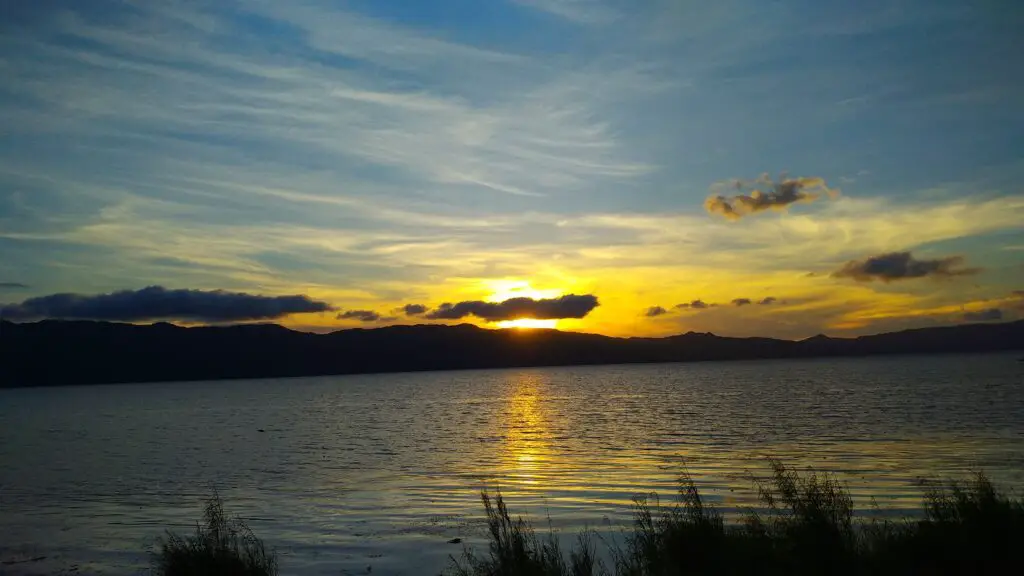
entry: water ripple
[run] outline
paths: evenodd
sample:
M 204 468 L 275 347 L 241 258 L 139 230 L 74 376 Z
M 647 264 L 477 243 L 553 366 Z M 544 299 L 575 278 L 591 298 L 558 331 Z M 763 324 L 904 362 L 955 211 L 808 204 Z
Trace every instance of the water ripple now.
M 4 566 L 3 574 L 48 573 L 78 565 L 79 573 L 134 574 L 146 568 L 145 551 L 165 528 L 192 529 L 203 499 L 216 486 L 232 511 L 246 517 L 259 535 L 278 548 L 285 573 L 340 573 L 411 574 L 441 568 L 459 548 L 445 543 L 456 536 L 471 544 L 482 542 L 479 490 L 500 488 L 516 511 L 569 535 L 585 525 L 614 533 L 629 524 L 633 498 L 647 493 L 670 499 L 684 468 L 708 498 L 730 515 L 755 502 L 754 477 L 765 474 L 765 457 L 836 472 L 859 505 L 872 514 L 906 514 L 919 506 L 918 480 L 935 474 L 960 475 L 983 468 L 1003 487 L 1024 487 L 1024 371 L 1011 355 L 979 356 L 752 362 L 514 370 L 203 383 L 133 385 L 0 391 L 0 560 L 47 557 L 42 561 Z

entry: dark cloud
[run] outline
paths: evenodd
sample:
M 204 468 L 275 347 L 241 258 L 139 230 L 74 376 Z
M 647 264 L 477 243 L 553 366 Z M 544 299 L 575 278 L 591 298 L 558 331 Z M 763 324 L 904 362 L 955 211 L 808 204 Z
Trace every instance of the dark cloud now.
M 1024 290 L 1016 290 L 1012 292 L 1012 295 L 1016 297 L 1024 297 Z
M 419 304 L 408 304 L 400 308 L 406 316 L 416 316 L 424 314 L 430 309 L 427 306 Z
M 738 298 L 731 301 L 734 306 L 740 307 L 752 304 L 751 300 L 747 298 Z
M 376 322 L 382 319 L 379 313 L 368 310 L 349 310 L 342 313 L 338 314 L 336 318 L 342 320 L 357 320 L 361 322 Z
M 332 307 L 327 303 L 313 300 L 304 295 L 267 296 L 228 292 L 219 290 L 211 291 L 184 289 L 169 290 L 160 286 L 152 286 L 138 290 L 128 290 L 96 295 L 82 295 L 70 293 L 56 294 L 28 299 L 20 304 L 12 304 L 3 308 L 3 317 L 15 320 L 26 320 L 46 318 L 88 319 L 114 321 L 177 320 L 208 322 L 223 322 L 274 319 L 291 314 L 331 311 Z
M 489 322 L 525 318 L 544 319 L 583 318 L 599 305 L 597 297 L 593 295 L 566 295 L 549 299 L 514 298 L 498 303 L 479 301 L 465 301 L 457 303 L 445 303 L 426 315 L 429 319 L 456 320 L 471 316 L 475 316 Z
M 771 305 L 776 303 L 777 302 L 777 298 L 769 296 L 770 297 L 766 297 L 760 301 L 759 302 L 760 305 Z
M 650 317 L 655 317 L 667 314 L 667 310 L 661 306 L 652 306 L 645 311 L 645 316 Z
M 964 268 L 964 257 L 956 256 L 930 260 L 917 260 L 908 252 L 893 252 L 846 263 L 842 268 L 832 273 L 833 278 L 851 278 L 863 282 L 878 280 L 885 282 L 926 277 L 948 277 L 970 275 L 981 271 L 976 268 Z
M 704 309 L 715 306 L 714 304 L 708 304 L 699 299 L 686 303 L 677 304 L 674 308 L 681 309 Z
M 0 289 L 26 289 L 30 286 L 17 282 L 0 282 Z
M 966 312 L 963 317 L 966 322 L 978 322 L 997 321 L 1002 320 L 1003 316 L 1002 310 L 997 308 L 993 308 L 974 312 Z
M 782 178 L 777 182 L 767 175 L 753 181 L 734 180 L 726 185 L 738 193 L 732 196 L 713 194 L 706 199 L 704 206 L 709 213 L 721 215 L 731 220 L 737 220 L 745 216 L 771 209 L 783 210 L 792 204 L 802 202 L 811 202 L 821 197 L 823 193 L 833 196 L 839 193 L 828 187 L 823 179 L 815 177 L 797 178 Z

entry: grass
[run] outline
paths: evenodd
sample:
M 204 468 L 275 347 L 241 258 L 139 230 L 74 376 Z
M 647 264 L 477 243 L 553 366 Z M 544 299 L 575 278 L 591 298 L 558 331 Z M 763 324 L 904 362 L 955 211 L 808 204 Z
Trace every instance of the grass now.
M 576 547 L 570 552 L 568 564 L 554 534 L 549 530 L 547 539 L 539 539 L 530 525 L 521 518 L 512 519 L 500 492 L 493 500 L 485 490 L 482 494 L 490 539 L 489 551 L 487 557 L 478 557 L 470 548 L 465 550 L 462 562 L 454 564 L 453 573 L 457 576 L 508 576 L 521 575 L 556 576 L 567 574 L 586 576 L 598 573 L 599 564 L 596 557 L 596 550 L 591 533 L 584 532 L 579 535 Z
M 659 576 L 717 574 L 857 575 L 878 574 L 1007 574 L 1024 569 L 1024 502 L 1000 494 L 982 473 L 967 482 L 925 486 L 924 509 L 917 520 L 885 521 L 858 520 L 850 495 L 833 475 L 810 472 L 802 475 L 773 460 L 771 478 L 758 483 L 760 507 L 746 511 L 741 522 L 727 525 L 720 512 L 702 498 L 690 476 L 683 475 L 676 501 L 668 505 L 642 498 L 636 500 L 632 531 L 627 533 L 623 545 L 605 544 L 612 566 L 601 564 L 594 542 L 599 539 L 594 533 L 582 532 L 566 561 L 552 532 L 540 539 L 526 520 L 511 515 L 501 494 L 482 494 L 490 536 L 488 555 L 482 557 L 467 549 L 459 560 L 453 559 L 450 573 L 456 576 Z
M 159 549 L 153 560 L 153 572 L 159 576 L 273 576 L 277 574 L 277 558 L 275 552 L 267 550 L 263 543 L 241 519 L 228 517 L 224 511 L 222 501 L 216 493 L 206 501 L 202 523 L 197 525 L 195 533 L 189 536 L 183 536 L 170 532 L 159 543 Z
M 591 531 L 581 532 L 567 554 L 552 529 L 540 537 L 528 522 L 511 514 L 501 494 L 482 493 L 490 544 L 483 555 L 467 547 L 460 559 L 452 558 L 451 576 L 643 576 L 773 574 L 797 575 L 994 574 L 1019 573 L 1024 567 L 1024 501 L 1001 494 L 982 473 L 966 483 L 924 484 L 924 507 L 919 517 L 897 521 L 859 519 L 848 491 L 832 475 L 810 472 L 801 474 L 772 459 L 770 478 L 757 482 L 760 505 L 743 513 L 740 523 L 726 523 L 720 511 L 702 497 L 692 479 L 683 473 L 676 500 L 664 506 L 656 497 L 636 499 L 632 530 L 627 530 L 622 544 L 610 544 Z M 216 493 L 206 503 L 203 520 L 189 537 L 168 532 L 153 559 L 154 573 L 161 576 L 267 576 L 277 574 L 277 559 L 239 518 L 228 518 Z

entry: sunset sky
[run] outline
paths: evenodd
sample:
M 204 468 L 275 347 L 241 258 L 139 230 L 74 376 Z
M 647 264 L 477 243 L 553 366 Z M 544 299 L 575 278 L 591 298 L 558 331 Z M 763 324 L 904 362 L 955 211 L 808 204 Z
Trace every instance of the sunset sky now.
M 52 317 L 184 322 L 275 321 L 302 331 L 441 321 L 497 326 L 507 318 L 534 318 L 525 324 L 622 336 L 663 335 L 690 331 L 800 338 L 817 334 L 856 335 L 911 327 L 1024 318 L 1024 6 L 998 1 L 876 0 L 849 2 L 738 0 L 342 0 L 92 1 L 6 2 L 0 22 L 0 303 L 5 318 L 23 321 Z

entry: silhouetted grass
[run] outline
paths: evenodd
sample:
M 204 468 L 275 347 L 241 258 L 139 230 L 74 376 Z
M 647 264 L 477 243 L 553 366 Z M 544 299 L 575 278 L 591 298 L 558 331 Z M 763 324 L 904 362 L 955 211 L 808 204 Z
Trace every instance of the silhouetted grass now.
M 583 575 L 593 574 L 593 569 L 596 565 L 593 544 L 586 532 L 580 536 L 577 547 L 571 552 L 569 565 L 565 560 L 557 540 L 551 531 L 545 540 L 539 539 L 530 525 L 521 518 L 512 520 L 500 492 L 493 500 L 485 490 L 481 495 L 487 519 L 490 543 L 487 557 L 478 557 L 470 548 L 465 550 L 462 562 L 454 564 L 453 573 L 459 576 L 509 576 L 513 575 L 546 576 L 560 576 L 564 574 Z
M 676 501 L 668 505 L 646 498 L 636 499 L 634 523 L 622 546 L 608 546 L 608 557 L 613 558 L 612 571 L 599 563 L 592 533 L 582 532 L 566 563 L 553 534 L 541 539 L 521 517 L 513 520 L 500 493 L 492 499 L 486 492 L 482 495 L 490 533 L 489 554 L 480 558 L 468 549 L 461 560 L 453 561 L 452 573 L 459 576 L 573 575 L 659 576 L 715 574 L 859 575 L 874 574 L 1003 574 L 1024 571 L 1024 529 L 1024 503 L 999 494 L 986 477 L 980 473 L 970 483 L 926 486 L 924 511 L 917 520 L 887 521 L 856 520 L 852 499 L 833 475 L 812 473 L 801 475 L 772 459 L 772 478 L 758 482 L 760 509 L 747 511 L 739 523 L 727 524 L 718 510 L 703 500 L 693 480 L 684 473 Z
M 197 525 L 195 533 L 190 536 L 182 536 L 168 531 L 166 538 L 160 541 L 159 550 L 155 555 L 153 563 L 154 573 L 161 576 L 272 576 L 277 574 L 277 558 L 273 551 L 268 552 L 263 543 L 241 519 L 226 517 L 220 497 L 215 493 L 205 504 L 202 524 Z

